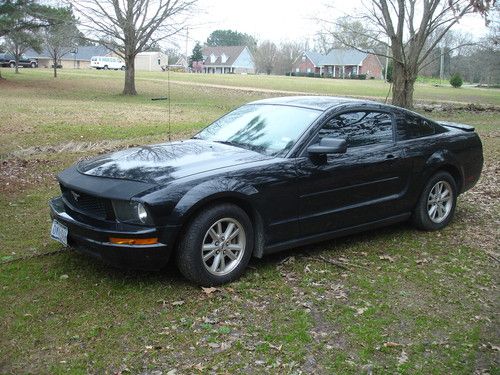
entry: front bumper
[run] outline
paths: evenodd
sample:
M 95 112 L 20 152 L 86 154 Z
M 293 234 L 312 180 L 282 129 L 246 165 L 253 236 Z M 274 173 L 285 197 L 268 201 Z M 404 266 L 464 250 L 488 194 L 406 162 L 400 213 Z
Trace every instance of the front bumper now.
M 66 209 L 61 197 L 56 197 L 49 202 L 51 218 L 66 226 L 68 230 L 68 245 L 80 252 L 102 260 L 109 264 L 122 268 L 148 270 L 158 270 L 164 267 L 168 262 L 179 226 L 151 227 L 93 220 L 81 218 L 77 213 L 73 213 Z M 155 237 L 159 238 L 159 243 L 151 245 L 130 245 L 114 244 L 109 241 L 109 237 L 128 238 L 150 238 Z

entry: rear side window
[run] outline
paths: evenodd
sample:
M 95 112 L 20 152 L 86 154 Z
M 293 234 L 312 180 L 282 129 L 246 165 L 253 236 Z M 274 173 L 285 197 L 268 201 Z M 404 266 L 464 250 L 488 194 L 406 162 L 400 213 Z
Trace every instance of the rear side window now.
M 319 138 L 325 137 L 347 139 L 347 147 L 355 147 L 385 143 L 389 143 L 393 141 L 393 134 L 392 119 L 390 114 L 382 112 L 368 111 L 357 111 L 344 113 L 336 116 L 327 121 L 319 131 Z
M 406 140 L 424 137 L 434 135 L 436 131 L 434 124 L 428 120 L 412 114 L 405 114 L 400 116 L 397 122 L 397 134 L 399 140 Z

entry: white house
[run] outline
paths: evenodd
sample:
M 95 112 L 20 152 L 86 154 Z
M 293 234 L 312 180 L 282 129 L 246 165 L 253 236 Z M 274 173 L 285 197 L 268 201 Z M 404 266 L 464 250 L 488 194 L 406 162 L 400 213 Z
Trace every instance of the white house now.
M 193 64 L 193 68 L 206 73 L 214 73 L 225 74 L 229 73 L 242 74 L 251 74 L 255 73 L 255 66 L 253 57 L 247 46 L 205 46 L 202 51 L 204 60 L 202 64 Z

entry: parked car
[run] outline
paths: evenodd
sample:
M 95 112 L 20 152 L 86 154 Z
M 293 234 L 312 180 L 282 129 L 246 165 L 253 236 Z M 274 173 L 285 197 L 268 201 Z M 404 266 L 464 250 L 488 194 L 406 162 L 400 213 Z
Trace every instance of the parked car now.
M 201 285 L 215 285 L 233 281 L 242 274 L 250 258 L 383 226 L 411 219 L 419 229 L 438 230 L 449 224 L 454 214 L 458 195 L 473 187 L 480 177 L 483 163 L 482 144 L 473 127 L 455 123 L 433 121 L 407 110 L 369 101 L 329 97 L 285 97 L 256 101 L 238 108 L 219 119 L 188 140 L 132 148 L 80 162 L 57 175 L 63 195 L 51 200 L 52 238 L 115 265 L 141 269 L 161 269 L 173 255 L 181 272 L 190 280 Z
M 99 70 L 102 69 L 106 70 L 110 69 L 117 70 L 125 70 L 126 66 L 123 60 L 120 59 L 115 57 L 99 56 L 93 56 L 91 59 L 90 66 L 91 68 L 95 68 Z
M 7 53 L 4 53 L 0 54 L 0 66 L 4 67 L 8 67 L 15 68 L 16 66 L 15 56 L 11 54 Z M 23 67 L 33 68 L 37 68 L 38 67 L 38 63 L 36 59 L 29 58 L 24 55 L 21 55 L 18 66 Z

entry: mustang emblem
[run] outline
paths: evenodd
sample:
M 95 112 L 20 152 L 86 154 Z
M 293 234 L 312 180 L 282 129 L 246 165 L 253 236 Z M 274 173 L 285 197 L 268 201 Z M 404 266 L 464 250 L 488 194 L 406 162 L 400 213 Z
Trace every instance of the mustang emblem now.
M 80 196 L 81 195 L 73 191 L 71 191 L 71 193 L 75 201 L 79 201 L 78 200 Z

